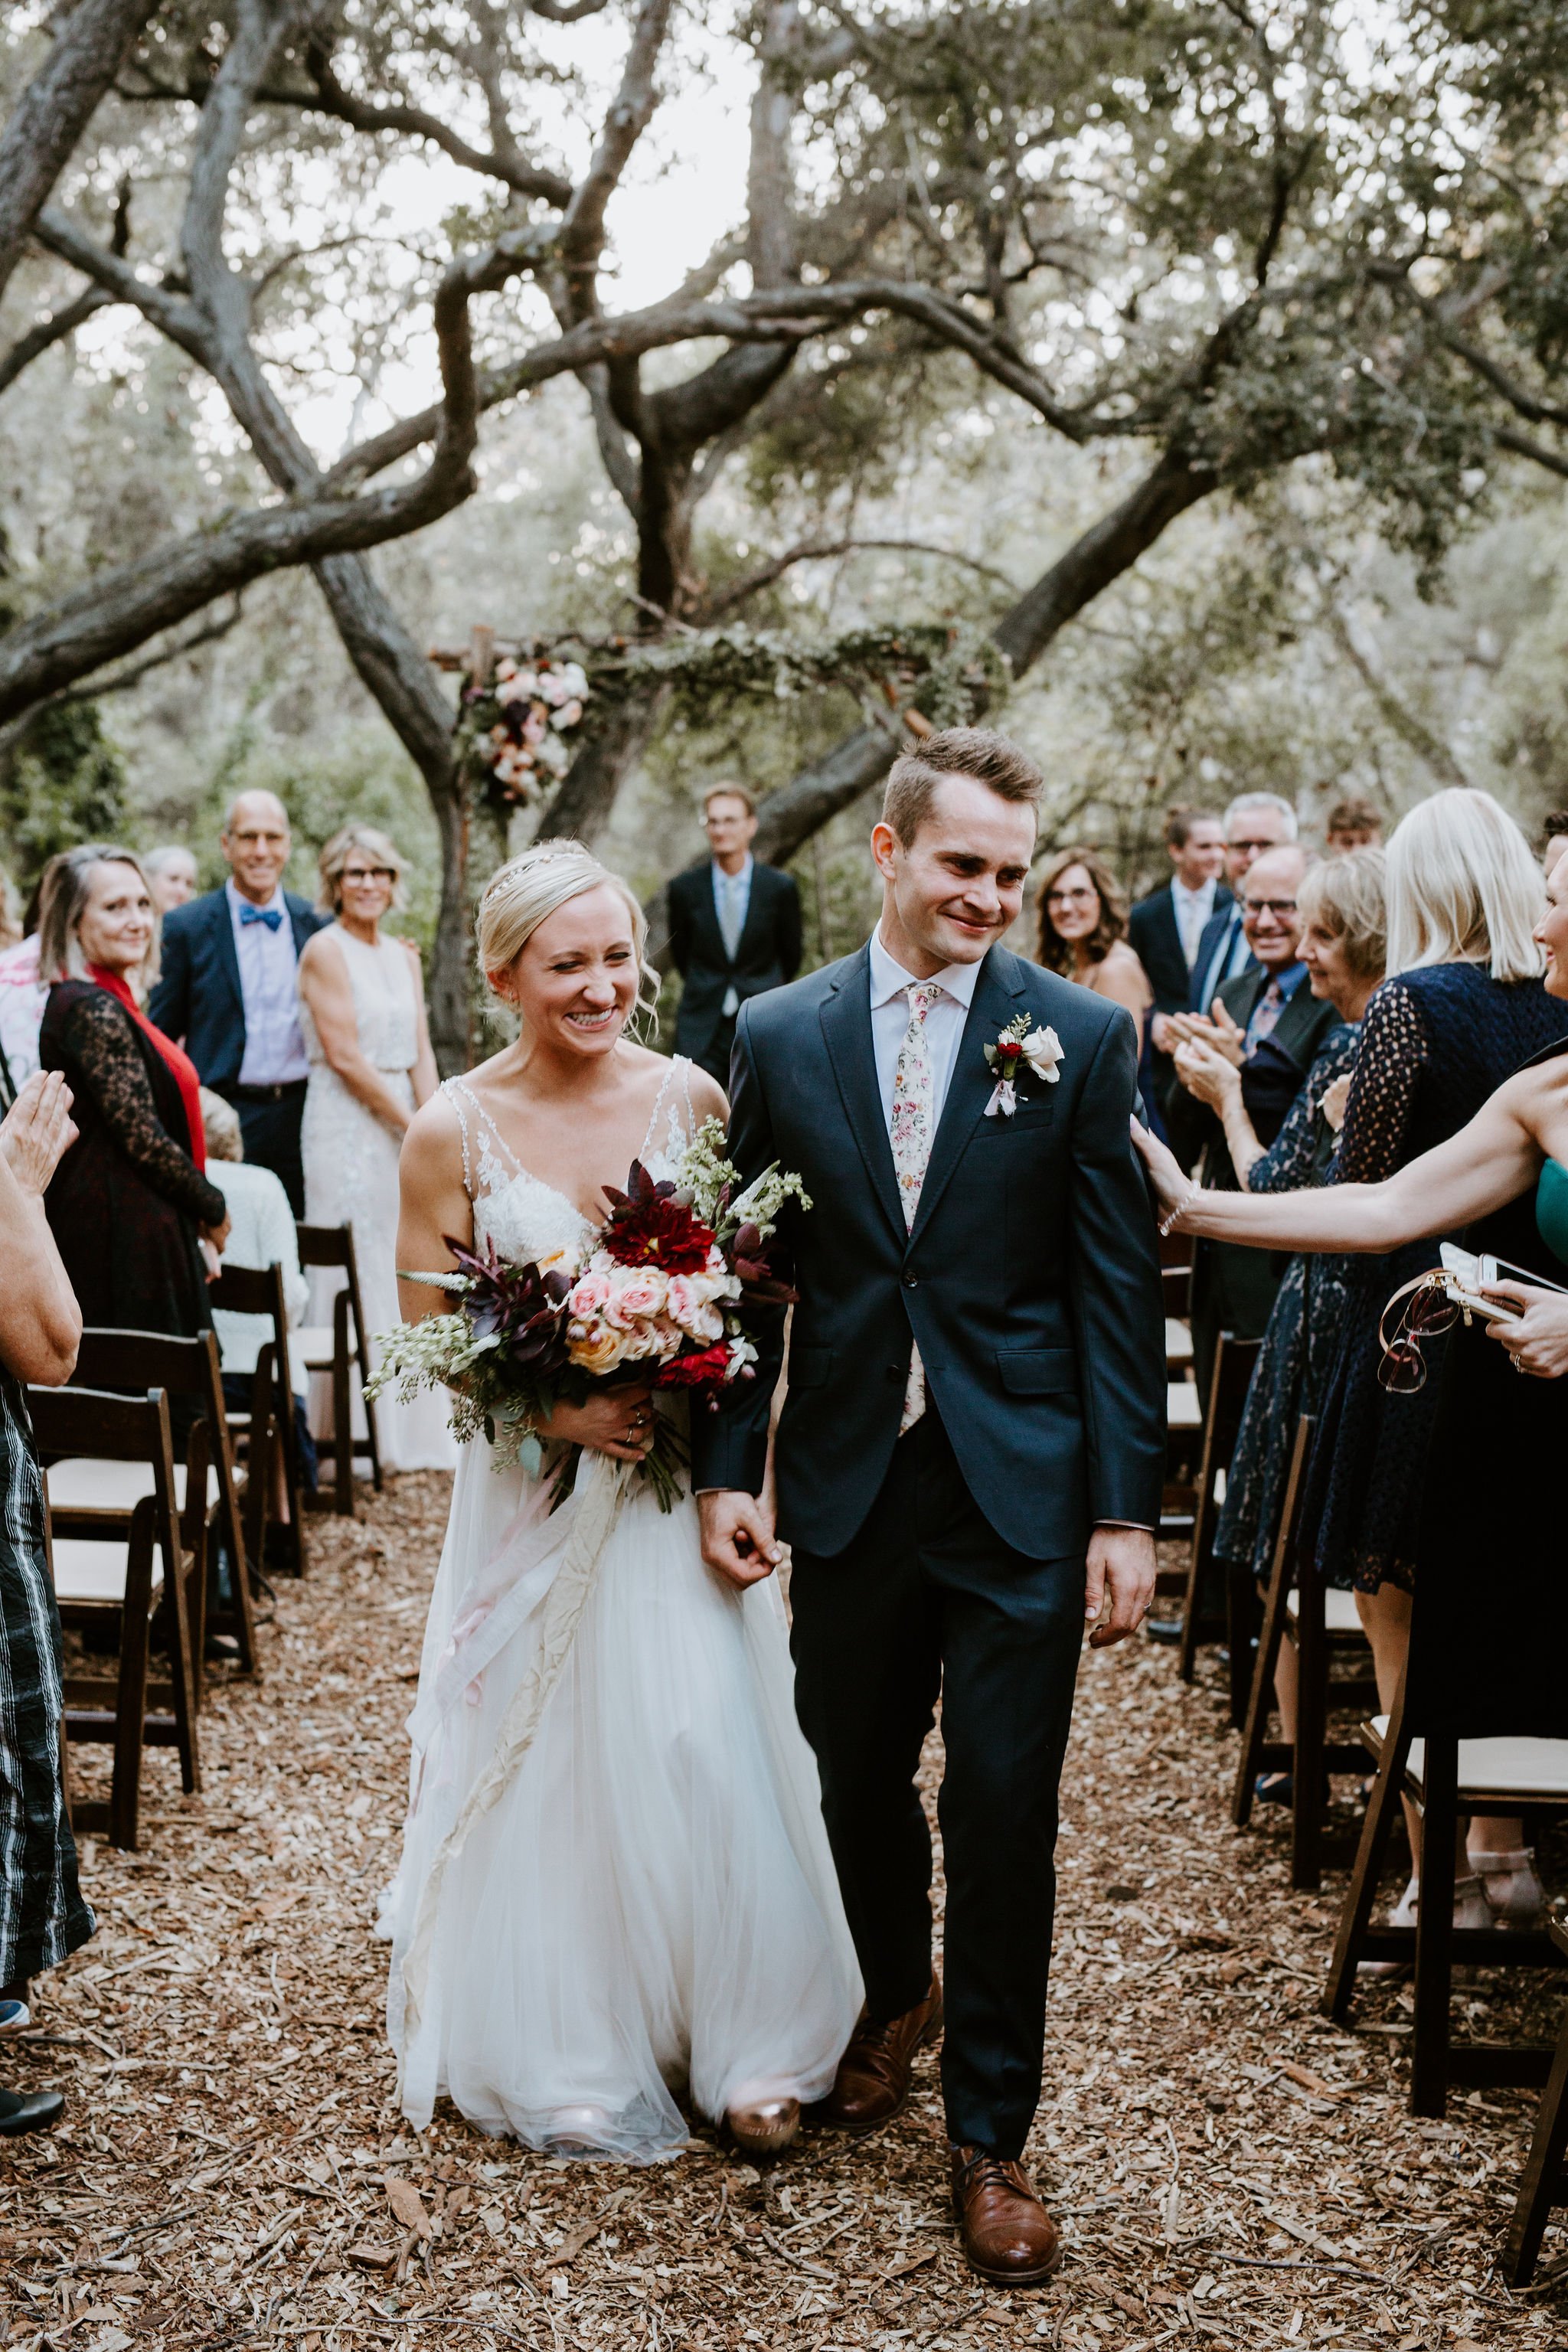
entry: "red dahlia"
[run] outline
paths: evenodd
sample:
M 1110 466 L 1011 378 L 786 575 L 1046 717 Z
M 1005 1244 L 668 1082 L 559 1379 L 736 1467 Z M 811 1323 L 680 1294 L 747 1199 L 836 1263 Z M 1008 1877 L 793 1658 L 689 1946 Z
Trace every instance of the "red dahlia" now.
M 674 1186 L 667 1181 L 655 1184 L 638 1161 L 633 1165 L 626 1195 L 605 1188 L 613 1210 L 602 1244 L 615 1259 L 626 1265 L 655 1266 L 667 1275 L 694 1273 L 705 1267 L 715 1235 L 677 1195 Z
M 727 1375 L 730 1354 L 728 1342 L 721 1342 L 702 1350 L 686 1354 L 668 1362 L 659 1371 L 655 1384 L 661 1388 L 688 1388 L 721 1383 Z

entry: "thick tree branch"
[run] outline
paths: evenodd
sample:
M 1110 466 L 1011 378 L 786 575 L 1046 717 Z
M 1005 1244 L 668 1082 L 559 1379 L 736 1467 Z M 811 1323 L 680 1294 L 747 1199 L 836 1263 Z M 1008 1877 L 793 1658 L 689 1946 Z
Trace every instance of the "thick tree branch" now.
M 0 393 L 4 393 L 34 362 L 53 346 L 69 337 L 93 312 L 112 303 L 114 298 L 96 286 L 90 286 L 66 306 L 23 335 L 0 357 Z
M 136 37 L 154 11 L 154 0 L 80 0 L 58 24 L 49 52 L 0 136 L 0 294 L 4 291 L 42 209 L 88 123 Z
M 638 139 L 656 108 L 655 72 L 669 24 L 673 0 L 641 0 L 619 87 L 608 111 L 587 172 L 568 201 L 559 239 L 559 253 L 565 268 L 570 315 L 576 320 L 589 315 L 598 303 L 595 282 L 604 247 L 605 210 Z
M 807 561 L 830 559 L 866 550 L 917 553 L 956 563 L 1005 588 L 1010 595 L 1016 596 L 1016 585 L 1000 570 L 958 551 L 912 538 L 850 537 L 835 541 L 801 543 L 790 549 L 723 588 L 706 601 L 704 619 L 707 625 L 715 623 L 777 580 L 796 564 Z

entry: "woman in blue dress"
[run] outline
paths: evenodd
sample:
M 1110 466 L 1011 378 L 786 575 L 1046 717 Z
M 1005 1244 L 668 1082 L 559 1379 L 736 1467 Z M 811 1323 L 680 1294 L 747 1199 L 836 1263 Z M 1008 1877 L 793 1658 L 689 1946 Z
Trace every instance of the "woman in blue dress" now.
M 1506 1601 L 1509 1558 L 1561 1547 L 1560 1461 L 1564 1444 L 1563 1391 L 1540 1386 L 1568 1374 L 1568 1295 L 1527 1282 L 1503 1281 L 1496 1292 L 1520 1310 L 1516 1319 L 1458 1328 L 1442 1345 L 1454 1359 L 1443 1381 L 1428 1378 L 1419 1394 L 1436 1390 L 1412 1550 L 1424 1579 L 1468 1579 L 1476 1601 L 1464 1656 L 1421 1661 L 1435 1727 L 1462 1713 L 1468 1734 L 1563 1736 L 1566 1716 L 1561 1660 L 1568 1654 L 1568 1579 L 1557 1585 L 1528 1627 L 1518 1623 Z M 1272 1249 L 1353 1254 L 1369 1260 L 1381 1307 L 1393 1289 L 1399 1254 L 1439 1236 L 1465 1234 L 1469 1246 L 1554 1279 L 1568 1262 L 1568 1034 L 1560 1002 L 1553 1006 L 1560 1034 L 1533 1050 L 1459 1130 L 1378 1182 L 1349 1181 L 1313 1192 L 1271 1196 L 1199 1192 L 1156 1139 L 1136 1130 L 1166 1213 L 1167 1227 Z M 1568 858 L 1547 883 L 1548 908 L 1532 933 L 1544 956 L 1547 997 L 1568 1000 Z M 1521 1853 L 1507 1853 L 1503 1886 L 1488 1885 L 1498 1912 L 1509 1916 L 1507 1878 L 1533 1877 Z M 1426 1339 L 1422 1354 L 1436 1370 L 1436 1349 Z

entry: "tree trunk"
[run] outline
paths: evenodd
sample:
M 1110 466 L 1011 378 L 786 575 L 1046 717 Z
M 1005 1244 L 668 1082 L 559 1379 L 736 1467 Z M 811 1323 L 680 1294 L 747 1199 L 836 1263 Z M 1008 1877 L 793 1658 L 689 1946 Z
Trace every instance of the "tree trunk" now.
M 43 65 L 24 93 L 0 139 L 0 293 L 4 292 L 39 213 L 138 33 L 154 12 L 155 0 L 81 0 L 58 25 Z
M 662 686 L 650 688 L 612 706 L 596 723 L 540 818 L 536 838 L 574 837 L 591 846 L 606 825 L 623 781 L 647 746 L 668 693 Z

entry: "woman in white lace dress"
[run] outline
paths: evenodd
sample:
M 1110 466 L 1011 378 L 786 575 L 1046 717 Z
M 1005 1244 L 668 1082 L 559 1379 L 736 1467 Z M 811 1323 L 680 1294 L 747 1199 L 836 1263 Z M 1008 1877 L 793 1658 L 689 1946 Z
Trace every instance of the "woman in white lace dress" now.
M 395 1244 L 399 1211 L 398 1158 L 414 1111 L 435 1093 L 437 1078 L 426 1025 L 417 953 L 408 941 L 381 936 L 380 922 L 401 900 L 402 857 L 384 833 L 353 823 L 340 830 L 321 852 L 321 905 L 335 919 L 309 940 L 298 961 L 301 1022 L 310 1065 L 301 1137 L 308 1223 L 352 1226 L 366 1333 L 374 1369 L 374 1336 L 398 1321 Z M 376 1407 L 381 1461 L 392 1469 L 450 1468 L 458 1458 L 443 1400 L 428 1393 L 407 1404 L 384 1399 Z M 327 1325 L 342 1276 L 334 1269 L 316 1269 L 311 1276 L 310 1323 Z M 311 1423 L 318 1436 L 331 1425 L 331 1383 L 320 1376 L 312 1383 Z M 356 1387 L 353 1403 L 357 1434 L 363 1435 L 363 1406 Z
M 702 1564 L 695 1504 L 686 1496 L 667 1517 L 635 1473 L 656 1409 L 645 1386 L 559 1411 L 542 1435 L 545 1480 L 500 1465 L 482 1438 L 464 1449 L 425 1635 L 404 1854 L 382 1921 L 394 1945 L 388 2012 L 405 2114 L 422 2129 L 443 2093 L 479 2128 L 553 2150 L 652 2160 L 686 2144 L 678 2091 L 752 2152 L 776 2151 L 795 2136 L 801 2104 L 826 2095 L 858 2012 L 861 1990 L 820 1814 L 816 1769 L 795 1720 L 785 1614 L 766 1563 L 742 1590 Z M 603 1219 L 603 1185 L 624 1187 L 634 1158 L 658 1174 L 671 1169 L 700 1118 L 725 1108 L 710 1077 L 631 1043 L 626 1026 L 656 978 L 641 964 L 645 923 L 631 893 L 575 843 L 544 843 L 500 869 L 483 898 L 478 929 L 488 982 L 520 1012 L 521 1040 L 440 1093 L 415 1119 L 404 1155 L 399 1265 L 434 1272 L 451 1265 L 443 1235 L 491 1243 L 508 1258 L 545 1262 Z M 406 1284 L 405 1313 L 441 1311 L 440 1293 Z M 548 1474 L 581 1447 L 559 1507 Z

